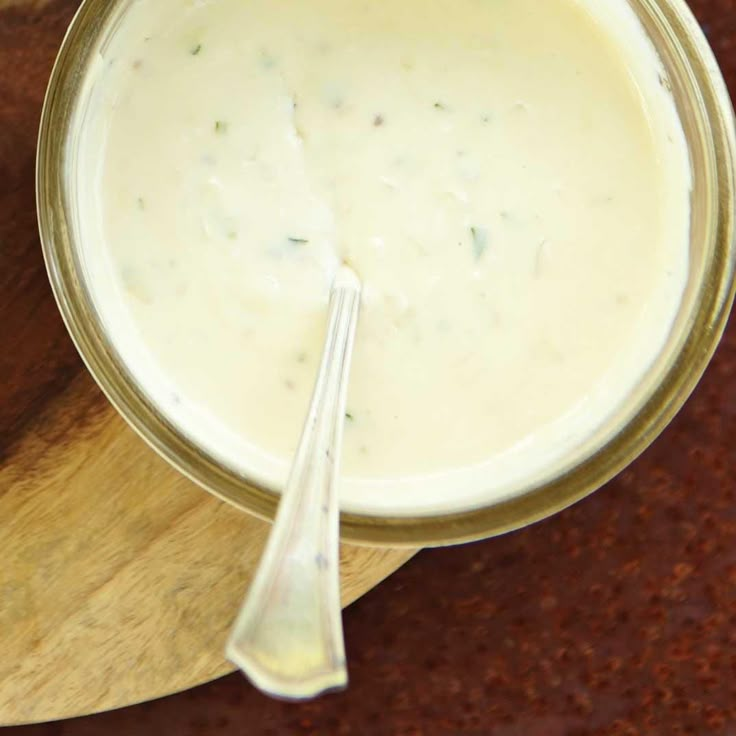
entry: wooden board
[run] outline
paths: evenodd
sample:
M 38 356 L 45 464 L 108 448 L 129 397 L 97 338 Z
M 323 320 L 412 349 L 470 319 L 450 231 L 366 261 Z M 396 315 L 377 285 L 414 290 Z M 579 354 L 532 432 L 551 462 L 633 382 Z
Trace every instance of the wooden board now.
M 0 724 L 53 719 L 122 706 L 187 688 L 233 670 L 222 655 L 225 638 L 257 561 L 269 526 L 212 498 L 167 466 L 128 429 L 119 417 L 98 400 L 97 389 L 81 374 L 53 403 L 36 426 L 16 446 L 0 470 L 0 556 Z M 346 604 L 373 586 L 411 555 L 403 551 L 343 547 L 343 599 Z
M 118 707 L 193 686 L 232 670 L 221 655 L 224 641 L 262 549 L 269 526 L 217 501 L 169 468 L 120 419 L 88 376 L 61 324 L 47 281 L 36 230 L 33 173 L 37 125 L 45 86 L 58 45 L 78 3 L 74 0 L 0 0 L 0 251 L 0 697 L 0 724 L 56 719 Z M 373 586 L 411 556 L 411 552 L 346 547 L 343 551 L 343 597 L 346 604 Z

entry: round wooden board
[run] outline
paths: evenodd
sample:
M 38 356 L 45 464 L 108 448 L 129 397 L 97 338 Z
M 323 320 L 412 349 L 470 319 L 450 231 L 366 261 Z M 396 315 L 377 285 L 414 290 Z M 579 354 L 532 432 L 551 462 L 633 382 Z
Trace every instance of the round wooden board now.
M 170 468 L 123 423 L 88 376 L 63 328 L 48 285 L 36 231 L 33 170 L 38 119 L 51 64 L 78 0 L 0 0 L 0 176 L 0 315 L 0 520 L 0 725 L 64 718 L 123 706 L 185 689 L 233 670 L 222 656 L 224 641 L 262 549 L 269 526 L 214 499 Z M 343 603 L 353 601 L 408 559 L 412 552 L 344 547 L 342 563 Z
M 87 375 L 79 375 L 27 433 L 0 470 L 0 517 L 5 521 L 0 529 L 0 650 L 0 724 L 56 719 L 119 707 L 187 688 L 232 671 L 222 654 L 225 639 L 266 540 L 269 525 L 212 498 L 170 468 L 141 442 L 101 400 Z M 342 588 L 345 605 L 368 590 L 407 559 L 411 552 L 343 546 Z

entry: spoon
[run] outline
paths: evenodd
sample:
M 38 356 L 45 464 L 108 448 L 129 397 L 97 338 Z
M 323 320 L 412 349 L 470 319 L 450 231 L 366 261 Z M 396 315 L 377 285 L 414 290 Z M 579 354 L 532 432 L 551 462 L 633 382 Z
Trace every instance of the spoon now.
M 347 682 L 339 588 L 339 510 L 337 489 L 349 370 L 360 302 L 361 282 L 350 266 L 342 265 L 334 281 L 330 298 L 329 321 L 325 347 L 307 418 L 293 464 L 264 553 L 226 645 L 226 656 L 261 690 L 273 696 L 291 699 L 308 699 L 328 690 L 345 688 Z

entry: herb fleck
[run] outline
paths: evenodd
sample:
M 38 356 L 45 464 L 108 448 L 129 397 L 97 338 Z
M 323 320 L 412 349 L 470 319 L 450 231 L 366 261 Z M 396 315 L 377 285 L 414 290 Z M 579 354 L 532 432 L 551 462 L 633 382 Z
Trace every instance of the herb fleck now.
M 190 53 L 192 56 L 196 56 L 200 53 L 202 49 L 202 45 L 201 43 L 197 43 L 197 44 L 191 47 L 190 49 Z
M 373 121 L 374 128 L 375 127 L 379 127 L 383 125 L 384 123 L 384 118 L 380 115 L 376 115 Z
M 438 110 L 446 110 L 446 106 L 441 102 L 438 101 L 434 103 L 434 108 Z
M 473 252 L 476 260 L 479 260 L 485 252 L 488 246 L 488 233 L 484 228 L 471 227 L 471 232 L 473 244 Z
M 309 243 L 308 239 L 302 238 L 293 237 L 289 237 L 287 238 L 289 242 L 297 245 L 301 245 Z
M 269 53 L 265 48 L 260 51 L 260 63 L 263 69 L 270 69 L 276 67 L 276 60 L 274 56 Z
M 228 123 L 219 120 L 215 122 L 214 128 L 216 133 L 222 134 L 226 133 L 228 129 Z
M 542 239 L 539 244 L 537 250 L 535 258 L 534 271 L 535 276 L 540 276 L 543 269 L 543 263 L 546 251 L 547 243 L 547 239 Z
M 346 412 L 345 416 L 347 420 L 352 421 L 354 421 L 354 415 L 349 412 Z

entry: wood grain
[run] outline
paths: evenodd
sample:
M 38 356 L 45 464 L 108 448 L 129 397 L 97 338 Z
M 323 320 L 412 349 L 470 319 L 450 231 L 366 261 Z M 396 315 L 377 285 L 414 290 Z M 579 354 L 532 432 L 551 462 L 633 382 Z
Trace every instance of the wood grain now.
M 51 64 L 77 1 L 0 2 L 0 242 L 0 520 L 0 724 L 48 720 L 113 708 L 187 688 L 232 670 L 221 656 L 225 637 L 262 549 L 269 526 L 211 498 L 157 457 L 120 419 L 88 376 L 62 326 L 47 281 L 36 231 L 33 172 L 38 117 Z M 343 549 L 343 601 L 348 604 L 409 558 L 412 552 L 350 547 Z

